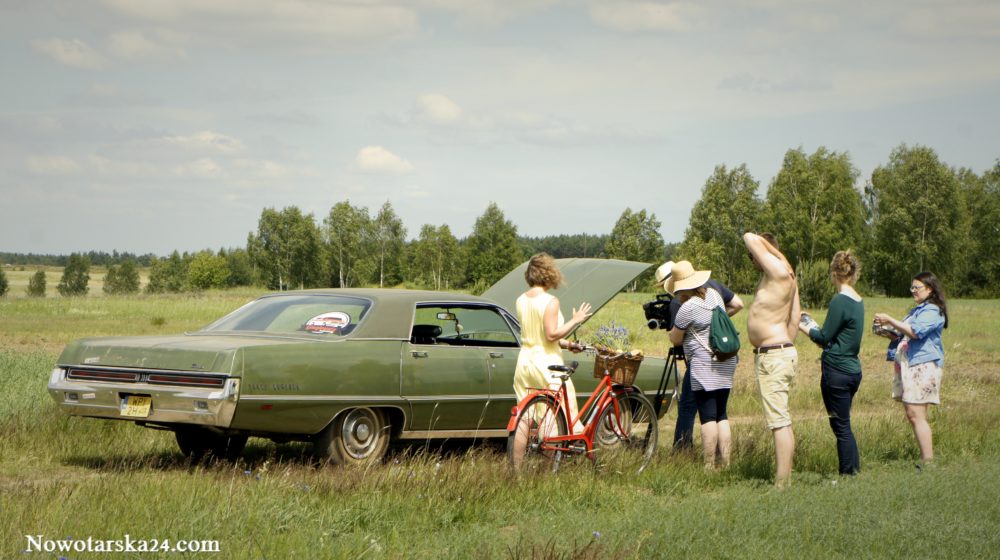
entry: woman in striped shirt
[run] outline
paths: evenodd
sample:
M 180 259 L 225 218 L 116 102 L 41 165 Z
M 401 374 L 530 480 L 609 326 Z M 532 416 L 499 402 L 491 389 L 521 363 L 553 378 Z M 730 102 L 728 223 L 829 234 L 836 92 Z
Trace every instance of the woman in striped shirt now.
M 682 303 L 674 320 L 674 327 L 669 334 L 672 344 L 683 344 L 692 382 L 693 393 L 698 407 L 705 468 L 711 470 L 728 467 L 731 453 L 731 432 L 726 409 L 738 359 L 737 355 L 721 362 L 714 359 L 709 347 L 709 338 L 712 313 L 715 306 L 725 309 L 722 296 L 715 290 L 705 285 L 712 271 L 695 271 L 689 262 L 683 261 L 675 266 L 671 279 L 672 286 L 668 287 Z M 715 463 L 718 455 L 719 464 Z

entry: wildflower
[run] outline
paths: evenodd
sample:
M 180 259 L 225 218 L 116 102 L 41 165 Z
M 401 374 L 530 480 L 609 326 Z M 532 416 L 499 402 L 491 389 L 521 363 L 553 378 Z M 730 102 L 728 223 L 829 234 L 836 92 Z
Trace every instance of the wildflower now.
M 601 533 L 598 531 L 594 531 L 593 530 L 592 535 L 595 539 L 600 539 L 601 537 Z

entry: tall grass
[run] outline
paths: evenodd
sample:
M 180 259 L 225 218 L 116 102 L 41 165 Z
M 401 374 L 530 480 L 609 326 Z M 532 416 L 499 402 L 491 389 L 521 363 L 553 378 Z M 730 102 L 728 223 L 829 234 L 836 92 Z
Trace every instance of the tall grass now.
M 556 475 L 517 478 L 508 473 L 501 443 L 448 442 L 426 446 L 394 446 L 384 464 L 366 468 L 315 468 L 308 459 L 308 446 L 253 439 L 239 463 L 192 464 L 181 457 L 170 433 L 143 429 L 128 423 L 69 417 L 58 410 L 44 388 L 60 346 L 78 336 L 177 332 L 197 328 L 243 303 L 253 294 L 220 292 L 188 297 L 17 300 L 0 303 L 0 557 L 23 557 L 27 534 L 66 538 L 219 540 L 220 554 L 165 554 L 140 557 L 294 558 L 441 558 L 834 557 L 991 557 L 1000 543 L 995 528 L 1000 516 L 1000 469 L 1000 386 L 995 337 L 983 336 L 1000 325 L 1000 303 L 993 301 L 953 301 L 942 404 L 931 413 L 939 468 L 919 474 L 912 466 L 918 452 L 899 405 L 888 399 L 889 367 L 882 359 L 883 340 L 866 336 L 862 352 L 865 379 L 856 400 L 854 424 L 862 454 L 862 474 L 852 478 L 838 477 L 835 446 L 819 397 L 819 350 L 800 337 L 801 369 L 791 404 L 798 447 L 793 487 L 783 491 L 772 490 L 773 448 L 752 386 L 749 355 L 740 366 L 731 404 L 735 437 L 732 468 L 720 473 L 704 473 L 698 457 L 661 450 L 642 476 L 592 469 L 586 460 L 572 460 Z M 646 293 L 616 297 L 595 319 L 595 324 L 613 319 L 639 332 L 639 344 L 651 354 L 664 352 L 666 333 L 648 331 L 637 304 L 650 298 Z M 866 310 L 902 314 L 909 305 L 906 300 L 870 299 Z M 674 412 L 661 421 L 662 441 L 670 441 Z M 745 313 L 736 316 L 738 328 L 745 333 Z M 74 555 L 70 558 L 104 558 L 104 554 Z

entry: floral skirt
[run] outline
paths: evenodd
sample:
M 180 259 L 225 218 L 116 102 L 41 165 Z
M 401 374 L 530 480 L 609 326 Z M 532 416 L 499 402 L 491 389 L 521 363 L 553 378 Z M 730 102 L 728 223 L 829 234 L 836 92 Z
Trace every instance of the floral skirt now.
M 894 369 L 895 373 L 892 381 L 891 394 L 893 399 L 909 404 L 940 404 L 940 389 L 942 377 L 942 368 L 934 361 L 922 363 L 915 366 L 910 366 L 905 356 L 906 352 L 903 347 L 897 355 Z

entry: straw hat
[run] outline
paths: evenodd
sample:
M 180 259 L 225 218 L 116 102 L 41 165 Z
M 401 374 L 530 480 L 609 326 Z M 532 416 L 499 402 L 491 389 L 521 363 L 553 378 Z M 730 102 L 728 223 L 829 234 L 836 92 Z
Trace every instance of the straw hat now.
M 656 269 L 655 274 L 655 282 L 657 286 L 662 286 L 666 291 L 666 282 L 670 279 L 674 262 L 672 261 L 668 261 Z
M 666 288 L 668 292 L 673 293 L 680 290 L 689 290 L 698 288 L 704 285 L 709 279 L 711 274 L 711 270 L 696 271 L 693 266 L 689 261 L 679 261 L 673 265 L 669 278 L 666 284 Z

